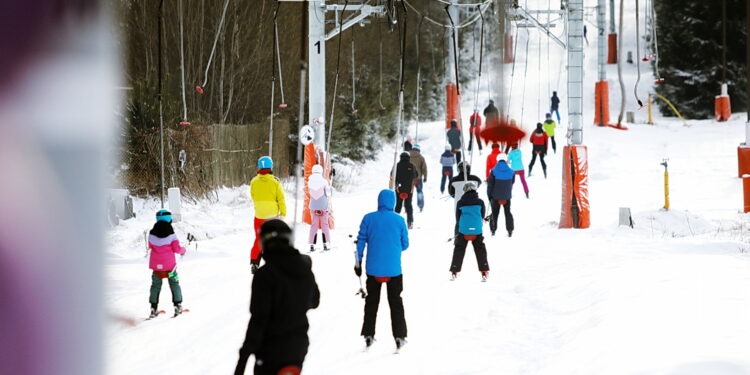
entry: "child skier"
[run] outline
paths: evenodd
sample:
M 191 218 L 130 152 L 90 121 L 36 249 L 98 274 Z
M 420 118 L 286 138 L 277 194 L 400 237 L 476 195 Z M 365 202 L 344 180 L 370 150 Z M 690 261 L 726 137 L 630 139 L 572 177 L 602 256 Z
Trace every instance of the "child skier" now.
M 446 132 L 447 142 L 452 146 L 452 151 L 456 156 L 457 162 L 461 162 L 462 158 L 461 151 L 462 144 L 461 139 L 461 131 L 457 127 L 457 120 L 453 119 L 450 123 L 450 129 Z
M 456 162 L 455 155 L 451 152 L 451 148 L 450 144 L 446 144 L 445 151 L 441 156 L 440 162 L 442 166 L 442 172 L 441 183 L 440 188 L 441 194 L 444 193 L 446 180 L 447 180 L 449 184 L 453 176 L 453 166 Z
M 310 256 L 302 255 L 292 245 L 292 231 L 282 220 L 270 219 L 263 223 L 260 230 L 262 253 L 265 264 L 258 271 L 252 281 L 250 308 L 251 315 L 234 374 L 239 375 L 244 374 L 247 362 L 251 354 L 255 354 L 254 374 L 276 374 L 300 373 L 309 345 L 307 311 L 318 307 L 320 295 L 311 266 Z
M 488 180 L 487 190 L 488 198 L 490 202 L 492 213 L 490 224 L 491 233 L 494 236 L 497 229 L 497 223 L 499 214 L 500 206 L 503 206 L 505 218 L 506 230 L 510 238 L 514 229 L 514 221 L 511 212 L 511 202 L 514 173 L 511 168 L 507 165 L 507 156 L 503 154 L 498 155 L 497 164 L 493 169 Z
M 488 179 L 491 171 L 497 163 L 497 156 L 501 153 L 500 146 L 497 142 L 492 144 L 492 149 L 491 153 L 487 156 L 486 163 L 486 176 L 485 181 Z
M 151 305 L 150 318 L 155 318 L 158 314 L 158 306 L 160 293 L 162 285 L 162 279 L 167 277 L 172 297 L 172 301 L 174 305 L 174 317 L 179 315 L 183 312 L 181 304 L 183 299 L 176 269 L 176 263 L 175 254 L 185 255 L 186 249 L 181 246 L 172 226 L 172 214 L 167 210 L 161 209 L 156 214 L 156 222 L 149 233 L 148 244 L 150 251 L 149 268 L 153 270 L 149 301 Z
M 543 125 L 541 123 L 537 123 L 537 127 L 530 137 L 530 141 L 532 145 L 532 159 L 529 165 L 529 176 L 531 176 L 532 169 L 535 163 L 537 156 L 539 157 L 543 170 L 545 178 L 547 177 L 546 168 L 546 164 L 544 160 L 544 156 L 546 155 L 548 142 L 548 137 L 542 128 Z
M 454 250 L 450 270 L 452 279 L 456 278 L 461 270 L 466 248 L 470 240 L 476 255 L 478 267 L 482 277 L 483 281 L 487 279 L 489 271 L 486 248 L 483 239 L 482 233 L 483 219 L 485 216 L 485 206 L 483 201 L 479 197 L 477 191 L 477 185 L 473 182 L 469 182 L 463 186 L 464 193 L 456 207 L 456 220 L 458 224 L 458 228 L 454 241 Z
M 480 128 L 482 123 L 482 119 L 477 110 L 475 110 L 469 119 L 470 127 L 469 136 L 470 134 L 470 142 L 468 147 L 468 151 L 472 151 L 472 147 L 474 138 L 476 138 L 476 140 L 479 152 L 481 153 L 483 147 L 482 145 L 482 141 L 480 137 Z
M 424 204 L 423 184 L 426 182 L 427 172 L 427 164 L 424 158 L 421 154 L 421 148 L 419 144 L 414 144 L 412 148 L 409 152 L 410 156 L 410 162 L 414 165 L 416 173 L 416 178 L 414 183 L 417 193 L 417 205 L 419 209 L 421 213 L 425 205 Z
M 261 251 L 259 238 L 260 228 L 263 222 L 269 218 L 279 216 L 283 217 L 286 216 L 286 208 L 284 192 L 279 179 L 272 175 L 273 161 L 269 156 L 263 156 L 257 161 L 258 170 L 257 175 L 250 181 L 250 193 L 254 204 L 255 212 L 254 225 L 256 237 L 251 252 L 251 257 L 250 261 L 252 274 L 256 272 L 260 263 L 260 251 Z
M 552 113 L 546 113 L 546 118 L 543 124 L 543 127 L 545 132 L 551 141 L 553 152 L 557 153 L 556 152 L 556 148 L 555 133 L 556 124 L 552 117 Z
M 522 155 L 521 151 L 518 146 L 518 143 L 513 143 L 511 146 L 512 149 L 508 155 L 509 162 L 512 170 L 514 171 L 515 175 L 520 177 L 526 197 L 529 198 L 529 189 L 525 177 L 524 165 L 522 159 Z
M 551 100 L 550 112 L 552 113 L 556 113 L 558 123 L 560 121 L 559 106 L 560 100 L 558 96 L 556 91 L 553 91 L 553 94 L 550 100 Z
M 366 249 L 367 254 L 366 265 L 366 284 L 367 292 L 364 311 L 364 318 L 361 334 L 365 339 L 366 347 L 372 345 L 375 333 L 377 312 L 379 304 L 382 283 L 386 285 L 391 315 L 392 332 L 397 348 L 401 348 L 406 342 L 407 330 L 401 293 L 403 289 L 403 278 L 401 264 L 401 255 L 409 246 L 408 230 L 401 216 L 393 212 L 396 196 L 392 190 L 382 190 L 378 196 L 378 207 L 377 211 L 366 214 L 362 220 L 357 238 L 357 250 L 354 270 L 357 277 L 362 275 L 362 261 Z
M 397 195 L 397 199 L 395 207 L 395 212 L 400 214 L 402 206 L 404 207 L 407 215 L 407 221 L 409 230 L 413 227 L 413 210 L 412 201 L 414 186 L 414 182 L 416 179 L 416 169 L 410 161 L 410 154 L 407 152 L 401 152 L 400 159 L 396 166 L 396 172 L 395 191 Z
M 323 251 L 329 250 L 328 246 L 331 240 L 329 226 L 329 199 L 332 193 L 331 187 L 327 180 L 323 177 L 323 167 L 317 164 L 312 167 L 312 173 L 308 180 L 308 189 L 310 196 L 309 208 L 312 217 L 312 221 L 309 234 L 309 243 L 311 252 L 315 251 L 314 245 L 317 241 L 317 233 L 320 228 L 322 232 Z

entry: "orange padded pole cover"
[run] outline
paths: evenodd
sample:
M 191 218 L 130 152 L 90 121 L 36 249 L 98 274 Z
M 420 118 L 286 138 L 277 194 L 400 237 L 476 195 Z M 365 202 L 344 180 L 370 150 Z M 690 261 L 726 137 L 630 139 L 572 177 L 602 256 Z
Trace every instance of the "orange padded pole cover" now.
M 594 123 L 599 126 L 605 126 L 609 124 L 610 119 L 609 115 L 608 96 L 608 81 L 600 81 L 595 83 L 595 114 Z
M 505 39 L 504 59 L 504 63 L 512 63 L 514 62 L 513 55 L 513 40 L 512 35 L 509 34 L 511 33 L 507 33 Z
M 740 145 L 737 150 L 738 152 L 738 177 L 742 178 L 741 177 L 746 174 L 750 174 L 750 147 L 744 146 L 745 145 Z
M 747 174 L 742 176 L 743 184 L 743 195 L 744 207 L 743 212 L 746 213 L 750 212 L 750 174 Z
M 457 86 L 451 82 L 446 85 L 446 129 L 449 129 L 451 120 L 455 119 L 458 123 L 458 128 L 461 129 L 461 122 L 459 118 L 459 107 L 460 98 L 457 94 Z
M 311 214 L 309 209 L 310 195 L 308 188 L 308 179 L 312 172 L 312 168 L 317 162 L 314 144 L 310 143 L 304 147 L 303 178 L 304 176 L 304 198 L 303 215 L 302 219 L 304 223 L 311 224 L 312 220 Z
M 728 96 L 715 96 L 715 117 L 716 121 L 722 122 L 726 121 L 730 118 L 731 114 L 731 110 L 730 97 Z
M 588 169 L 587 150 L 586 146 L 580 145 L 575 146 L 564 146 L 562 155 L 563 163 L 562 200 L 561 219 L 560 217 L 559 228 L 589 228 L 590 224 L 590 209 L 588 197 Z
M 618 59 L 617 42 L 617 33 L 612 33 L 608 35 L 608 53 L 607 64 L 616 64 Z

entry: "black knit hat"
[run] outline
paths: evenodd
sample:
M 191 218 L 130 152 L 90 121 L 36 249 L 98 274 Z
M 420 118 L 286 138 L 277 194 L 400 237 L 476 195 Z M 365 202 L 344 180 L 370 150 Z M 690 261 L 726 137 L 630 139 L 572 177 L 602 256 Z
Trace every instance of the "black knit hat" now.
M 292 232 L 288 225 L 283 220 L 277 219 L 269 219 L 262 224 L 260 230 L 261 247 L 265 252 L 268 248 L 276 243 L 281 243 L 286 245 L 290 245 L 292 241 Z

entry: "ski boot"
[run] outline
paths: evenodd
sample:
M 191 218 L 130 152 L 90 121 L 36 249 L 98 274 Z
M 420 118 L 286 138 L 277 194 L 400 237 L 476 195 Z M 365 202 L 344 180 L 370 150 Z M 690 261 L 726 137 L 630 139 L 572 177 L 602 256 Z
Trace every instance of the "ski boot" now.
M 365 336 L 365 343 L 367 348 L 368 348 L 372 345 L 375 340 L 373 336 Z
M 323 251 L 328 251 L 331 249 L 329 248 L 327 243 L 324 243 L 323 246 Z
M 183 313 L 183 309 L 181 305 L 181 303 L 175 303 L 174 306 L 174 313 L 173 317 L 176 317 L 182 314 Z
M 310 247 L 310 251 L 311 253 L 315 251 L 315 249 L 314 245 L 311 244 Z
M 151 306 L 149 318 L 147 319 L 152 319 L 158 316 L 159 314 L 159 312 L 157 306 L 154 304 L 151 305 Z
M 512 237 L 512 235 L 513 231 L 511 230 L 509 230 L 508 233 L 508 237 Z
M 525 192 L 526 198 L 529 199 L 529 193 L 527 192 Z
M 449 280 L 453 281 L 456 280 L 458 276 L 458 272 L 454 272 L 456 271 L 452 272 L 451 273 L 451 279 Z
M 489 271 L 481 271 L 482 282 L 486 282 L 489 276 Z
M 413 222 L 408 222 L 407 227 L 408 225 L 408 229 L 413 229 Z
M 399 350 L 408 342 L 403 338 L 398 337 L 394 339 L 397 347 L 397 350 Z
M 547 178 L 547 173 L 546 168 L 543 168 L 543 171 L 545 179 Z

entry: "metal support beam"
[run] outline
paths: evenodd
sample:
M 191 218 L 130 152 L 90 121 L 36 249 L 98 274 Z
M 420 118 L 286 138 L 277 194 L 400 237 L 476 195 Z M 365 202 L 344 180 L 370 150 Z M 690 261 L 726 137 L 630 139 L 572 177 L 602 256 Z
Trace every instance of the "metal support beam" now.
M 598 73 L 598 81 L 606 81 L 607 48 L 607 36 L 605 35 L 606 21 L 606 0 L 598 0 L 597 15 L 597 33 Z
M 584 17 L 584 13 L 583 0 L 568 0 L 568 32 L 567 36 L 568 70 L 568 144 L 573 145 L 582 145 L 583 141 L 582 132 L 583 118 L 583 89 L 584 51 L 583 47 L 584 41 L 583 35 Z
M 551 33 L 549 29 L 535 18 L 530 12 L 521 7 L 518 8 L 512 9 L 511 8 L 511 12 L 516 16 L 526 20 L 534 26 L 544 33 L 554 42 L 564 49 L 566 48 L 566 43 L 561 40 Z M 581 7 L 581 14 L 583 10 Z M 581 21 L 581 28 L 583 24 Z
M 346 11 L 360 11 L 360 14 L 343 24 L 340 31 L 338 25 L 325 35 L 325 41 L 329 40 L 337 35 L 342 31 L 347 29 L 355 25 L 371 15 L 375 14 L 380 15 L 385 14 L 385 8 L 381 6 L 358 5 L 358 6 L 347 7 Z M 331 5 L 326 7 L 326 11 L 342 11 L 344 6 L 338 5 Z

